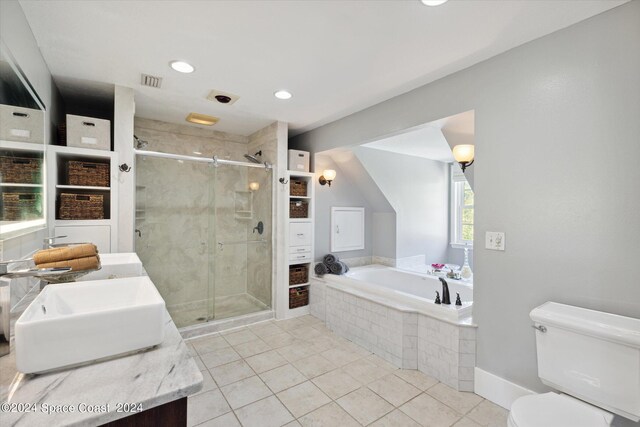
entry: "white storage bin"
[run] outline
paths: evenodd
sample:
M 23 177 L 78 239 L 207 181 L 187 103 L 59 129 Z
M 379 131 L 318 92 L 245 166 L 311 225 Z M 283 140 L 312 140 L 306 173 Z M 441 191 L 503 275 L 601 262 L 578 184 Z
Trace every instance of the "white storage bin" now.
M 72 115 L 68 114 L 66 117 L 66 130 L 67 146 L 72 147 L 97 149 L 109 151 L 111 146 L 110 127 L 110 121 L 108 120 Z
M 310 161 L 309 152 L 289 149 L 288 152 L 288 170 L 292 171 L 305 172 L 309 172 L 309 167 Z
M 25 142 L 44 144 L 44 112 L 40 110 L 6 105 L 0 105 L 0 139 L 3 140 Z

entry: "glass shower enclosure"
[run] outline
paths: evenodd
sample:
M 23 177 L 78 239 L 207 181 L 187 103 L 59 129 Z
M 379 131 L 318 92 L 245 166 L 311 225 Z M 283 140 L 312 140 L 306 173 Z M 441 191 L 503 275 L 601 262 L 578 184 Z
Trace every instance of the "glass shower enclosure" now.
M 272 172 L 270 165 L 176 155 L 138 150 L 136 156 L 136 250 L 150 277 L 165 300 L 169 312 L 179 328 L 271 309 L 272 303 Z

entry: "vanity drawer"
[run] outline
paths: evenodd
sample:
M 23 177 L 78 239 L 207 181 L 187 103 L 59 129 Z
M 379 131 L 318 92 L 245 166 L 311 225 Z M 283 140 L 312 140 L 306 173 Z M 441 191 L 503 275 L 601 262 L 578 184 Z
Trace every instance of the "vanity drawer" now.
M 289 260 L 290 264 L 292 264 L 311 261 L 311 252 L 306 252 L 302 253 L 291 253 L 289 256 Z
M 311 246 L 293 246 L 289 248 L 289 253 L 293 255 L 294 254 L 300 253 L 311 252 Z
M 290 223 L 289 247 L 298 246 L 311 246 L 312 228 L 312 223 Z

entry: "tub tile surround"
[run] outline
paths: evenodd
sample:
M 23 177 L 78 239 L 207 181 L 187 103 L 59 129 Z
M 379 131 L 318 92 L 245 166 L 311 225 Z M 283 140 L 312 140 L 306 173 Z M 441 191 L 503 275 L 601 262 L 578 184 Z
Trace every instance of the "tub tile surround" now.
M 333 331 L 318 318 L 309 315 L 282 321 L 271 320 L 190 340 L 187 345 L 206 379 L 202 392 L 189 398 L 188 426 L 362 426 L 506 426 L 507 411 L 475 394 L 456 390 L 433 377 L 414 369 L 401 369 Z M 256 348 L 259 353 L 246 357 L 241 356 L 243 348 Z M 416 317 L 416 322 L 407 324 L 409 331 L 418 329 L 420 320 Z
M 328 328 L 337 334 L 365 348 L 395 366 L 405 369 L 416 369 L 459 391 L 473 391 L 476 341 L 476 327 L 469 324 L 454 324 L 419 313 L 398 310 L 330 287 L 322 280 L 312 279 L 310 290 L 310 314 L 324 322 Z

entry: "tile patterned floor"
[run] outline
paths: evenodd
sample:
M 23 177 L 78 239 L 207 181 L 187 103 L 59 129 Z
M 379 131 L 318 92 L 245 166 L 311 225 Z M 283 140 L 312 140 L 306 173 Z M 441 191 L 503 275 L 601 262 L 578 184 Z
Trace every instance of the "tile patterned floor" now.
M 254 313 L 268 309 L 266 305 L 247 293 L 223 297 L 216 297 L 214 305 L 215 320 L 219 320 L 246 314 Z M 202 307 L 185 310 L 170 309 L 171 317 L 178 328 L 189 326 L 202 323 L 208 315 L 208 309 L 204 301 Z
M 480 426 L 506 426 L 507 411 L 472 393 L 458 392 L 419 371 L 398 369 L 360 347 L 332 333 L 317 318 L 306 316 L 283 321 L 270 321 L 190 340 L 187 345 L 205 377 L 202 391 L 188 399 L 188 426 L 217 427 L 243 426 L 247 427 L 312 426 L 346 427 L 371 425 L 376 427 L 431 426 L 475 427 Z

